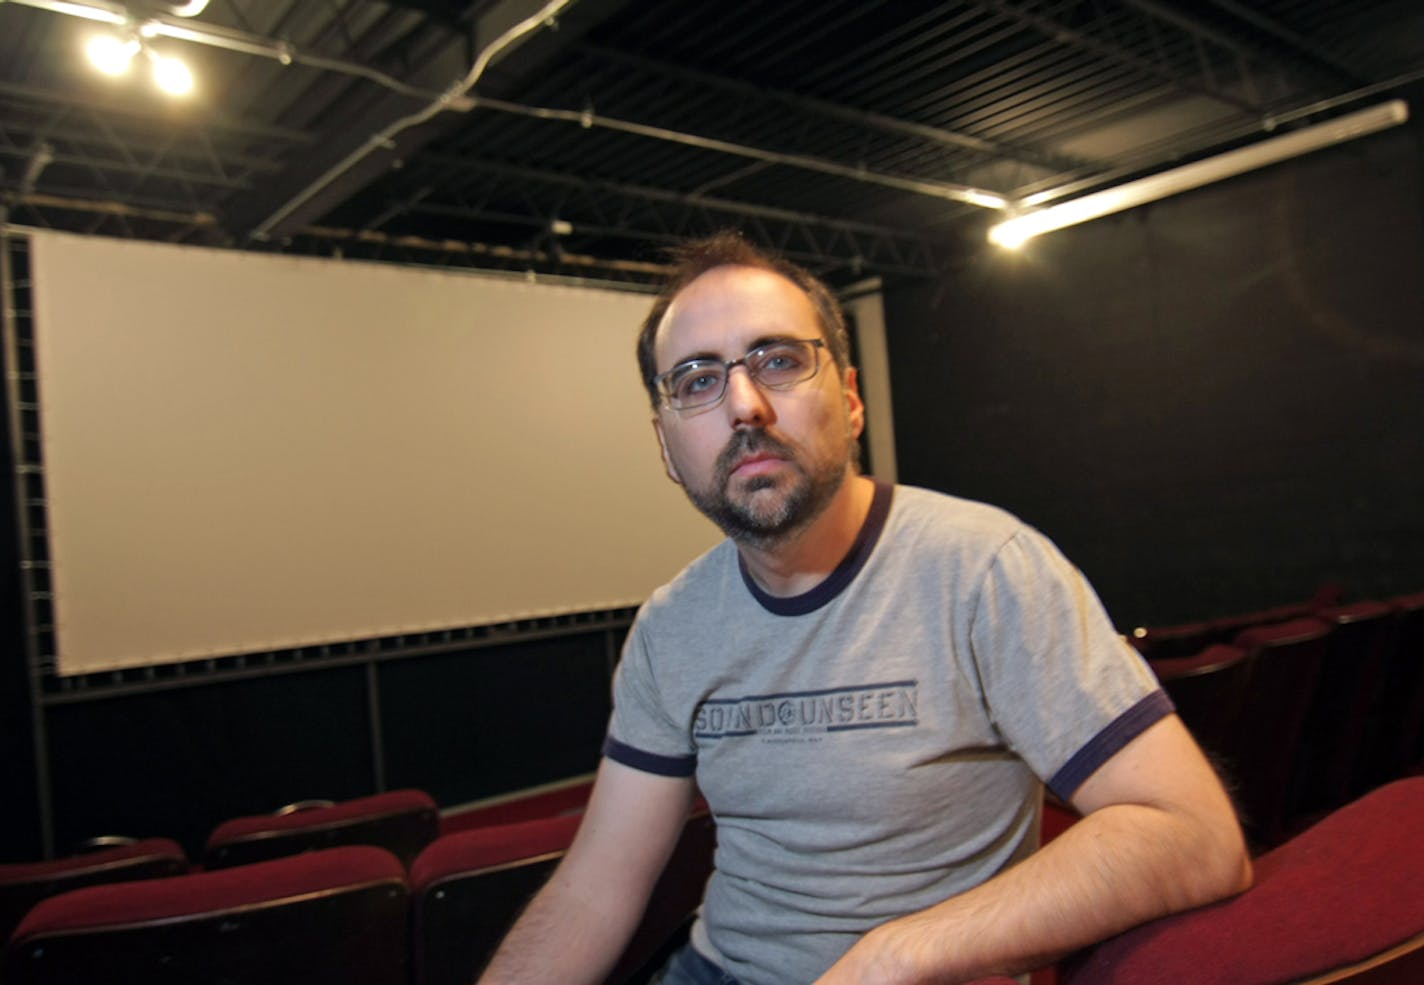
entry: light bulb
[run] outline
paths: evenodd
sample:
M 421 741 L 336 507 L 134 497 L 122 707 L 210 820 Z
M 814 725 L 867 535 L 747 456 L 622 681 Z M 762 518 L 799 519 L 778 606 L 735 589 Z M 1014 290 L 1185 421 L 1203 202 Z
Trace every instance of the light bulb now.
M 176 96 L 188 95 L 194 89 L 194 79 L 186 64 L 179 59 L 167 56 L 154 56 L 152 70 L 154 83 L 164 92 Z
M 86 53 L 91 62 L 99 71 L 112 76 L 120 76 L 127 72 L 134 56 L 140 49 L 139 41 L 133 39 L 124 40 L 112 35 L 95 35 L 87 44 Z

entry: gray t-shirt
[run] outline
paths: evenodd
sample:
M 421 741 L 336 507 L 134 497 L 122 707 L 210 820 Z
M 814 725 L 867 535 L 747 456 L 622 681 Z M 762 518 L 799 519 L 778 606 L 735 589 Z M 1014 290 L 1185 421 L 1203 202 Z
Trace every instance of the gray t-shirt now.
M 694 775 L 718 823 L 715 868 L 693 936 L 694 946 L 747 985 L 790 985 L 814 980 L 868 930 L 887 920 L 928 907 L 985 881 L 1036 849 L 1043 782 L 1065 799 L 1106 759 L 1172 708 L 1143 661 L 1116 633 L 1084 578 L 1044 537 L 1001 510 L 916 488 L 878 484 L 868 520 L 845 562 L 816 588 L 792 599 L 768 596 L 748 578 L 730 541 L 713 548 L 647 600 L 628 639 L 617 675 L 606 755 L 624 764 L 663 775 Z

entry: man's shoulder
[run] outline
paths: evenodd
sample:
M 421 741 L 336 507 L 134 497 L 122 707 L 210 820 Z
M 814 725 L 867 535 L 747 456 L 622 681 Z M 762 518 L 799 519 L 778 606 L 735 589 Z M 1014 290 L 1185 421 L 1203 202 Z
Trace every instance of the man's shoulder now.
M 640 620 L 683 604 L 700 603 L 710 594 L 717 594 L 723 591 L 728 579 L 734 576 L 738 577 L 737 552 L 733 541 L 724 539 L 685 566 L 678 574 L 652 592 L 640 611 Z
M 917 540 L 932 538 L 940 542 L 947 541 L 991 551 L 995 550 L 1027 528 L 1023 521 L 1005 509 L 985 503 L 915 486 L 896 485 L 892 520 L 897 528 L 908 533 Z

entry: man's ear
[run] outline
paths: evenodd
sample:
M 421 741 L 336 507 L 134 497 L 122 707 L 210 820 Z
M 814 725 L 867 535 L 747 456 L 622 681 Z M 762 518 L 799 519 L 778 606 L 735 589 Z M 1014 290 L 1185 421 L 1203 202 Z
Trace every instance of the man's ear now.
M 652 422 L 659 444 L 666 473 L 670 480 L 677 484 L 682 486 L 682 481 L 672 460 L 665 435 L 659 419 L 655 417 Z
M 865 416 L 865 409 L 863 401 L 858 391 L 858 370 L 852 366 L 845 370 L 843 382 L 843 390 L 847 404 L 849 423 L 852 437 L 858 439 L 864 430 Z

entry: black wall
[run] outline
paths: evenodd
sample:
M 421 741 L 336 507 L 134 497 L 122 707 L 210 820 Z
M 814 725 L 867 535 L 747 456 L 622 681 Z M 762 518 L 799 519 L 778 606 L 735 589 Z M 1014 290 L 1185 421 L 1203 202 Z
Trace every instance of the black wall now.
M 1088 574 L 1120 628 L 1170 623 L 1307 598 L 1321 581 L 1338 580 L 1354 598 L 1424 589 L 1424 205 L 1419 126 L 1408 126 L 1132 211 L 1047 235 L 1014 254 L 989 247 L 944 283 L 890 292 L 886 299 L 900 480 L 1002 505 L 1045 531 Z
M 83 839 L 106 834 L 173 837 L 197 860 L 209 832 L 224 819 L 269 811 L 298 800 L 321 798 L 340 800 L 403 787 L 423 788 L 443 807 L 590 772 L 596 767 L 610 705 L 610 654 L 618 651 L 624 631 L 621 626 L 490 644 L 451 652 L 297 670 L 236 680 L 194 678 L 184 685 L 103 696 L 101 688 L 79 700 L 63 698 L 43 709 L 56 855 L 69 854 Z M 0 862 L 41 858 L 37 799 L 22 726 L 27 714 L 5 719 L 8 802 Z

